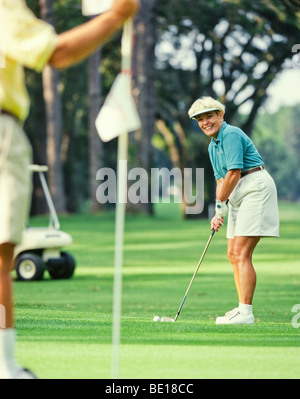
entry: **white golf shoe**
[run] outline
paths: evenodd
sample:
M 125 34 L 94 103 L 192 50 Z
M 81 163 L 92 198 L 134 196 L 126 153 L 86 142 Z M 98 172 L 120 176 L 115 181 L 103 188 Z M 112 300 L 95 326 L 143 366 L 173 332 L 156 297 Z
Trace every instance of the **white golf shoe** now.
M 225 316 L 221 317 L 217 317 L 216 322 L 217 325 L 241 324 L 254 324 L 254 316 L 252 313 L 247 315 L 240 313 L 239 308 L 236 308 L 226 313 Z

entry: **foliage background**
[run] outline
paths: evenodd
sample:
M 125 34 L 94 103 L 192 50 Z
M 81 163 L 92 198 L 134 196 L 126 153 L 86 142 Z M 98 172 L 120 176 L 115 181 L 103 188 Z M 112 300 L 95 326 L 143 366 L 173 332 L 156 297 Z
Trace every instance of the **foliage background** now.
M 214 182 L 207 154 L 207 141 L 196 125 L 187 119 L 187 110 L 195 99 L 203 95 L 212 95 L 224 102 L 227 108 L 226 121 L 240 126 L 253 138 L 277 184 L 279 197 L 297 202 L 300 198 L 299 151 L 300 140 L 299 124 L 300 116 L 299 105 L 279 109 L 275 114 L 259 113 L 268 97 L 268 88 L 284 68 L 292 68 L 292 46 L 299 41 L 299 6 L 297 1 L 239 0 L 148 1 L 142 0 L 140 12 L 135 21 L 135 42 L 139 44 L 133 54 L 133 91 L 143 124 L 142 131 L 130 134 L 129 162 L 132 167 L 141 166 L 148 170 L 152 167 L 180 167 L 205 168 L 205 216 L 208 203 L 214 199 Z M 89 73 L 89 60 L 59 73 L 58 92 L 61 98 L 62 132 L 57 132 L 62 166 L 56 174 L 62 174 L 63 187 L 58 187 L 55 181 L 49 181 L 51 190 L 58 212 L 86 212 L 103 209 L 95 201 L 95 171 L 102 166 L 116 168 L 117 139 L 107 143 L 97 143 L 100 149 L 96 156 L 97 163 L 91 169 L 93 147 L 89 143 L 90 137 L 97 134 L 91 130 L 89 89 L 94 83 Z M 34 148 L 34 163 L 48 164 L 50 172 L 54 168 L 47 153 L 47 127 L 51 121 L 47 120 L 43 90 L 43 76 L 29 70 L 25 73 L 32 102 L 31 111 L 25 127 Z M 27 0 L 29 6 L 38 17 L 45 3 L 53 13 L 55 29 L 60 33 L 86 21 L 81 14 L 81 0 L 49 0 L 45 1 Z M 99 93 L 100 107 L 120 69 L 120 32 L 100 50 L 100 62 L 95 66 L 100 74 Z M 44 200 L 36 181 L 32 210 L 33 215 L 46 211 Z M 131 210 L 153 214 L 152 207 L 131 206 Z M 248 113 L 241 113 L 242 106 L 248 105 Z

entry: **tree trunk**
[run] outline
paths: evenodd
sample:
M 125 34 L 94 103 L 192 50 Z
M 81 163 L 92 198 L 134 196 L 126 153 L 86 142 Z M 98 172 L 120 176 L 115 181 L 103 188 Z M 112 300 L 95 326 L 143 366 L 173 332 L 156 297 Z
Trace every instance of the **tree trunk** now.
M 137 165 L 147 171 L 149 177 L 152 164 L 152 157 L 153 153 L 151 144 L 155 122 L 155 87 L 154 83 L 155 77 L 155 68 L 154 63 L 155 59 L 156 29 L 156 0 L 141 0 L 141 7 L 134 24 L 134 40 L 132 69 L 133 91 L 138 107 L 138 111 L 141 118 L 142 126 L 141 131 L 136 134 L 137 155 L 136 160 Z M 153 209 L 150 197 L 150 180 L 148 193 L 149 197 L 147 203 L 140 204 L 140 209 L 147 214 L 153 214 Z
M 98 135 L 95 125 L 95 121 L 100 109 L 102 87 L 101 86 L 101 77 L 99 69 L 101 58 L 101 49 L 92 55 L 89 59 L 88 64 L 89 98 L 89 189 L 91 205 L 90 209 L 92 213 L 98 210 L 100 206 L 96 198 L 97 183 L 96 178 L 96 174 L 99 168 L 104 167 L 101 165 L 103 158 L 103 144 Z
M 66 204 L 64 186 L 63 167 L 61 157 L 62 127 L 62 111 L 61 98 L 58 90 L 59 78 L 58 71 L 47 65 L 43 72 L 43 79 L 44 97 L 46 108 L 47 144 L 47 161 L 49 169 L 48 176 L 48 181 L 49 187 L 57 212 L 66 212 Z M 40 10 L 42 19 L 54 25 L 53 0 L 39 0 Z

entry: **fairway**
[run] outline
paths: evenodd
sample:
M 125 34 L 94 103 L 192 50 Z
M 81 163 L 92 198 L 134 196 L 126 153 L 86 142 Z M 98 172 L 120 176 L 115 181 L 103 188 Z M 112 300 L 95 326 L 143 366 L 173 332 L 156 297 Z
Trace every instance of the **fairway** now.
M 233 379 L 300 378 L 300 304 L 296 313 L 292 311 L 293 306 L 300 303 L 300 287 L 299 234 L 300 204 L 280 203 L 281 237 L 261 240 L 254 254 L 254 264 L 257 274 L 257 286 L 254 299 L 255 326 L 215 326 L 215 318 L 236 306 L 238 301 L 234 287 L 232 270 L 226 255 L 225 228 L 214 236 L 176 324 L 152 322 L 154 315 L 174 317 L 185 293 L 210 233 L 210 226 L 207 220 L 182 220 L 175 204 L 159 204 L 155 218 L 138 215 L 126 215 L 124 255 L 120 365 L 120 379 Z M 114 212 L 94 215 L 64 216 L 60 218 L 62 230 L 71 234 L 74 242 L 68 250 L 75 256 L 78 265 L 74 277 L 69 280 L 53 281 L 46 272 L 43 282 L 16 282 L 14 286 L 16 308 L 15 313 L 18 336 L 17 357 L 20 363 L 36 372 L 41 379 L 111 379 L 112 298 L 114 245 Z M 33 226 L 47 225 L 47 218 L 39 217 L 31 220 Z

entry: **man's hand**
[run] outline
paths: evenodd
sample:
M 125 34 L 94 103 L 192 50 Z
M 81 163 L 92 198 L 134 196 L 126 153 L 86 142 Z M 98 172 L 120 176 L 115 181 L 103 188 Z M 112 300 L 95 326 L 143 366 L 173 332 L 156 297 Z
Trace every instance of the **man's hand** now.
M 224 201 L 216 200 L 215 211 L 216 216 L 219 218 L 221 218 L 225 217 L 228 211 L 228 208 L 227 201 Z

